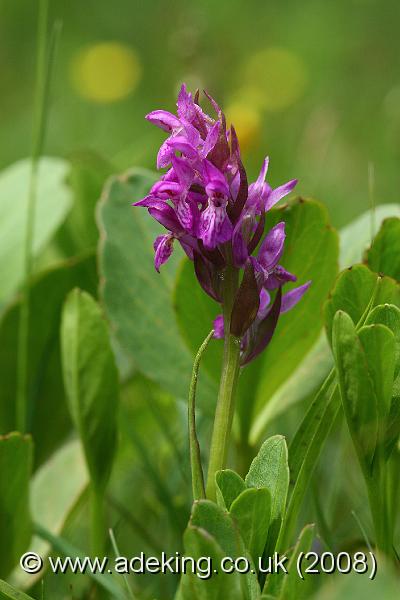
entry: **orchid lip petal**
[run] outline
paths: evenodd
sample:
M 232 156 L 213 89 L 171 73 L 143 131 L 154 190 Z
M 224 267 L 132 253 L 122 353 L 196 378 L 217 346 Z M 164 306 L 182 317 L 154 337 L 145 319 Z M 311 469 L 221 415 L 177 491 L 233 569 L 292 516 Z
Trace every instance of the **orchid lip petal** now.
M 157 272 L 159 272 L 161 265 L 167 261 L 171 255 L 173 250 L 173 245 L 174 237 L 170 234 L 166 234 L 157 237 L 154 243 L 154 247 L 155 253 L 154 262 Z
M 173 157 L 174 152 L 169 143 L 169 139 L 165 140 L 161 146 L 157 155 L 157 168 L 159 169 L 165 167 L 171 163 L 172 155 Z

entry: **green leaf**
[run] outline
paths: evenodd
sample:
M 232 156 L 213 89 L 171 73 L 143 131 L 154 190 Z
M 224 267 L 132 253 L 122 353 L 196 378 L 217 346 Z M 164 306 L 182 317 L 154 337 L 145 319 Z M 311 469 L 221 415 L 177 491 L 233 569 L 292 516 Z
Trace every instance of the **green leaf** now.
M 379 324 L 386 325 L 392 332 L 395 339 L 395 376 L 399 375 L 400 367 L 400 309 L 396 306 L 392 304 L 383 304 L 375 307 L 369 314 L 364 325 Z
M 218 544 L 221 548 L 225 556 L 235 558 L 243 556 L 250 560 L 250 556 L 246 550 L 240 533 L 229 514 L 221 509 L 218 505 L 208 500 L 201 500 L 194 503 L 188 529 L 194 527 L 200 528 L 207 532 Z M 243 600 L 259 598 L 260 590 L 256 577 L 254 565 L 249 573 L 241 574 L 239 577 Z
M 0 557 L 0 577 L 6 576 L 16 564 L 28 545 L 31 537 L 32 530 L 29 506 L 29 482 L 32 465 L 32 444 L 30 436 L 24 436 L 18 433 L 12 433 L 6 436 L 0 436 L 0 528 L 1 534 Z
M 374 239 L 371 247 L 366 254 L 366 259 L 369 266 L 375 272 L 384 274 L 393 278 L 400 282 L 400 218 L 393 217 L 385 220 L 382 225 L 378 233 Z
M 396 347 L 394 335 L 390 328 L 381 324 L 372 324 L 363 327 L 359 330 L 358 335 L 364 351 L 367 361 L 368 369 L 371 374 L 377 401 L 377 413 L 381 418 L 385 418 L 389 414 L 393 386 L 395 367 L 395 357 Z
M 93 254 L 65 261 L 33 278 L 30 290 L 30 312 L 31 316 L 28 345 L 28 368 L 29 430 L 32 434 L 35 447 L 34 459 L 36 467 L 44 462 L 51 453 L 62 444 L 71 429 L 71 423 L 66 404 L 62 380 L 59 333 L 60 328 L 61 310 L 66 294 L 75 286 L 85 287 L 89 292 L 95 292 L 97 285 L 95 258 Z M 15 427 L 15 409 L 18 345 L 18 331 L 20 299 L 12 304 L 4 314 L 0 324 L 0 377 L 2 384 L 0 388 L 0 432 L 6 433 Z
M 0 598 L 7 600 L 34 600 L 32 597 L 16 589 L 3 580 L 0 580 Z
M 268 534 L 268 539 L 267 554 L 273 553 L 278 536 L 285 511 L 289 480 L 288 455 L 286 441 L 283 436 L 277 435 L 266 440 L 261 447 L 257 455 L 254 459 L 245 480 L 247 487 L 266 488 L 269 490 L 271 497 L 271 521 Z
M 220 571 L 217 573 L 212 573 L 209 579 L 205 578 L 210 564 L 214 568 L 218 568 L 222 560 L 226 555 L 215 539 L 208 532 L 201 528 L 189 525 L 184 534 L 184 540 L 185 556 L 189 556 L 197 561 L 203 571 L 200 576 L 189 572 L 181 578 L 179 598 L 183 600 L 219 600 L 222 598 L 228 598 L 234 600 L 243 600 L 243 595 L 241 590 L 240 575 L 237 573 L 228 574 Z M 210 563 L 208 563 L 206 557 L 210 559 Z
M 0 276 L 1 285 L 0 300 L 0 309 L 4 303 L 17 289 L 23 279 L 23 258 L 27 213 L 28 191 L 31 164 L 31 160 L 22 160 L 3 170 L 0 174 Z M 45 157 L 40 160 L 38 175 L 38 187 L 33 246 L 33 254 L 35 258 L 53 235 L 65 218 L 71 206 L 71 195 L 66 183 L 66 178 L 69 168 L 69 163 L 61 159 Z
M 95 219 L 95 211 L 105 180 L 115 172 L 113 166 L 93 152 L 87 152 L 72 155 L 68 181 L 73 197 L 73 205 L 65 221 L 57 233 L 56 241 L 67 255 L 75 255 L 96 248 L 99 234 Z
M 384 304 L 376 307 L 369 315 L 366 321 L 366 325 L 375 324 L 381 324 L 386 326 L 392 331 L 395 341 L 395 355 L 394 360 L 395 364 L 394 371 L 394 379 L 391 403 L 386 432 L 386 445 L 385 452 L 387 457 L 391 454 L 400 434 L 400 309 L 394 305 L 388 304 Z
M 87 293 L 75 289 L 69 294 L 63 309 L 61 329 L 62 362 L 65 388 L 71 414 L 80 436 L 83 446 L 91 478 L 96 488 L 104 489 L 108 481 L 113 462 L 116 440 L 116 418 L 119 390 L 118 373 L 109 341 L 107 325 L 95 300 Z
M 124 177 L 111 179 L 105 190 L 98 212 L 101 233 L 100 256 L 100 270 L 103 281 L 102 294 L 105 308 L 117 341 L 144 374 L 175 395 L 185 398 L 188 392 L 193 360 L 180 335 L 173 310 L 172 295 L 175 277 L 181 254 L 177 244 L 174 254 L 158 275 L 154 268 L 153 239 L 162 232 L 161 227 L 141 208 L 131 208 L 131 203 L 145 195 L 154 180 L 154 176 L 145 172 L 135 172 Z M 210 409 L 216 395 L 216 386 L 205 373 L 201 373 L 198 393 L 200 401 L 205 396 Z
M 314 525 L 307 525 L 301 532 L 291 555 L 287 568 L 288 574 L 283 577 L 281 589 L 278 596 L 279 600 L 300 600 L 303 598 L 309 598 L 309 592 L 307 584 L 307 579 L 310 577 L 306 575 L 304 582 L 298 575 L 296 566 L 298 557 L 301 552 L 306 553 L 310 551 L 314 537 Z
M 330 227 L 326 208 L 315 200 L 300 200 L 292 204 L 284 206 L 269 213 L 268 228 L 280 221 L 286 221 L 286 235 L 285 250 L 280 263 L 289 271 L 296 274 L 298 281 L 290 286 L 285 286 L 285 291 L 312 279 L 312 285 L 300 302 L 293 310 L 281 317 L 272 341 L 260 358 L 260 375 L 255 393 L 254 421 L 250 434 L 250 442 L 254 444 L 264 429 L 266 421 L 269 417 L 268 401 L 298 366 L 305 355 L 317 340 L 323 324 L 321 308 L 336 277 L 338 266 L 338 237 L 336 232 Z M 248 389 L 246 389 L 241 411 L 249 411 L 248 402 Z
M 184 259 L 178 272 L 174 292 L 174 307 L 180 332 L 190 351 L 195 355 L 198 348 L 213 325 L 213 322 L 217 315 L 221 313 L 221 306 L 207 295 L 200 286 L 195 274 L 192 261 Z M 202 365 L 214 380 L 218 382 L 221 374 L 223 344 L 219 340 L 213 339 L 210 343 L 202 360 Z
M 205 530 L 214 537 L 227 556 L 235 557 L 240 555 L 240 551 L 242 547 L 242 541 L 238 532 L 234 526 L 231 518 L 228 512 L 224 511 L 214 503 L 208 500 L 201 500 L 194 503 L 190 520 L 190 526 L 199 527 Z
M 393 280 L 387 277 L 380 278 L 364 265 L 356 265 L 344 271 L 339 275 L 329 298 L 324 306 L 324 311 L 325 321 L 328 339 L 332 340 L 332 325 L 334 316 L 338 310 L 342 310 L 350 316 L 354 323 L 358 323 L 363 315 L 369 304 L 374 294 L 373 307 L 383 303 L 392 303 L 400 307 L 400 286 Z
M 367 473 L 371 471 L 372 462 L 378 441 L 378 428 L 383 426 L 382 421 L 387 416 L 392 389 L 394 368 L 394 353 L 395 347 L 393 334 L 387 327 L 380 325 L 372 325 L 362 328 L 358 336 L 352 319 L 345 313 L 339 310 L 334 319 L 333 328 L 333 347 L 343 406 L 348 424 L 357 452 L 360 461 Z
M 216 480 L 217 500 L 219 505 L 223 508 L 229 511 L 232 503 L 246 488 L 246 485 L 242 478 L 235 471 L 228 469 L 222 470 L 216 473 Z
M 322 383 L 327 374 L 333 366 L 333 362 L 331 350 L 327 341 L 325 332 L 322 332 L 317 341 L 308 353 L 295 371 L 277 390 L 267 404 L 262 414 L 266 424 L 269 423 L 283 413 L 287 412 L 292 406 L 300 402 L 311 395 Z
M 32 519 L 56 535 L 61 533 L 70 513 L 89 483 L 85 462 L 79 441 L 74 439 L 63 446 L 45 463 L 38 469 L 31 480 L 30 489 L 30 499 Z M 13 580 L 18 587 L 28 588 L 38 579 L 42 576 L 42 572 L 35 575 L 26 573 L 18 567 L 13 571 Z M 43 557 L 47 555 L 50 549 L 50 545 L 35 535 L 30 544 L 30 550 Z M 60 477 L 60 474 L 68 473 L 67 477 Z
M 255 564 L 262 555 L 266 544 L 271 515 L 271 496 L 267 488 L 251 488 L 242 492 L 233 502 L 230 509 L 230 513 L 238 525 L 241 534 L 246 548 L 252 557 Z

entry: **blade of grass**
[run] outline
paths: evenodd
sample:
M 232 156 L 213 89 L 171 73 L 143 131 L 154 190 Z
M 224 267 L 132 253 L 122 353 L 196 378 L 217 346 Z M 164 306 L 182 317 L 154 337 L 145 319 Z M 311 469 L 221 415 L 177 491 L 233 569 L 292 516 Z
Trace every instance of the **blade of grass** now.
M 83 552 L 79 550 L 62 537 L 53 534 L 41 525 L 36 523 L 34 527 L 35 534 L 44 540 L 51 544 L 52 548 L 61 555 L 84 560 L 85 556 Z M 91 572 L 91 569 L 87 569 L 85 574 L 104 589 L 110 593 L 111 597 L 117 600 L 127 600 L 127 596 L 123 590 L 115 581 L 114 577 L 108 573 L 95 573 Z
M 357 524 L 360 530 L 365 542 L 368 549 L 371 554 L 373 550 L 368 537 L 368 536 L 364 527 L 356 512 L 352 509 L 351 513 Z
M 24 279 L 22 293 L 22 300 L 19 320 L 17 372 L 16 411 L 16 427 L 21 432 L 26 432 L 27 428 L 28 404 L 28 351 L 30 304 L 29 282 L 32 273 L 33 259 L 32 255 L 36 208 L 39 160 L 42 153 L 44 143 L 48 113 L 48 103 L 52 70 L 56 48 L 62 26 L 59 22 L 55 24 L 49 45 L 47 44 L 48 12 L 49 0 L 40 0 L 39 5 L 37 40 L 36 86 L 33 133 L 32 138 L 31 164 L 26 221 L 24 252 Z
M 128 524 L 136 535 L 140 536 L 145 543 L 155 552 L 160 555 L 162 554 L 163 548 L 147 529 L 143 525 L 139 520 L 135 518 L 133 514 L 115 498 L 107 494 L 107 500 L 110 506 L 119 514 L 120 518 L 119 522 L 124 521 Z
M 23 592 L 17 590 L 6 582 L 0 579 L 0 598 L 7 600 L 35 600 L 30 596 L 29 596 Z
M 376 228 L 376 210 L 375 193 L 374 195 L 375 187 L 375 173 L 374 164 L 370 161 L 368 164 L 368 192 L 370 208 L 370 229 L 371 245 L 375 236 Z
M 115 556 L 116 557 L 120 556 L 120 552 L 118 548 L 115 536 L 112 528 L 109 529 L 109 534 L 111 542 Z M 135 600 L 135 596 L 132 590 L 126 575 L 124 573 L 123 577 L 129 598 L 131 598 L 131 600 Z

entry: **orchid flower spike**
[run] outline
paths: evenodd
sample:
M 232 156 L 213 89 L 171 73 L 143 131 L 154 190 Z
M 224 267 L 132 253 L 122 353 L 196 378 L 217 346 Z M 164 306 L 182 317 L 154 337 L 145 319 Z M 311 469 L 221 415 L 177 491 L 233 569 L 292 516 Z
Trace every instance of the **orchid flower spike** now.
M 226 323 L 220 314 L 214 322 L 214 337 L 221 338 L 228 333 L 241 339 L 241 364 L 246 364 L 255 358 L 270 342 L 280 315 L 292 309 L 307 291 L 312 282 L 306 282 L 283 293 L 283 287 L 296 281 L 296 276 L 279 264 L 284 253 L 285 223 L 281 222 L 265 233 L 266 214 L 273 206 L 293 190 L 298 180 L 293 179 L 274 189 L 266 181 L 270 158 L 265 158 L 256 182 L 248 184 L 247 175 L 241 159 L 238 139 L 233 125 L 227 130 L 225 116 L 216 101 L 206 92 L 215 116 L 204 113 L 198 102 L 198 93 L 194 97 L 183 84 L 177 99 L 177 114 L 162 110 L 154 110 L 145 118 L 168 134 L 157 155 L 157 168 L 168 168 L 146 197 L 135 202 L 134 206 L 145 207 L 151 216 L 165 228 L 166 233 L 158 235 L 154 243 L 156 271 L 170 258 L 177 241 L 193 264 L 197 278 L 204 291 L 221 305 L 224 301 L 221 287 L 222 275 L 225 269 L 230 268 L 236 270 L 238 283 L 230 317 Z

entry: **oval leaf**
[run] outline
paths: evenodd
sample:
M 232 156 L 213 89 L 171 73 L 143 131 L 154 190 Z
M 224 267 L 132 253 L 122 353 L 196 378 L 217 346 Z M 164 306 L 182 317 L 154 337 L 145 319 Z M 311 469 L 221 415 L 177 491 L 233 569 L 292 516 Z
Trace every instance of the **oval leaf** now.
M 114 456 L 116 437 L 116 414 L 119 390 L 118 373 L 109 341 L 106 323 L 95 300 L 87 293 L 75 289 L 69 294 L 63 309 L 61 332 L 62 359 L 64 382 L 70 411 L 81 438 L 91 478 L 97 488 L 104 489 L 109 477 Z

